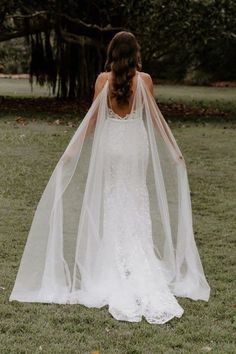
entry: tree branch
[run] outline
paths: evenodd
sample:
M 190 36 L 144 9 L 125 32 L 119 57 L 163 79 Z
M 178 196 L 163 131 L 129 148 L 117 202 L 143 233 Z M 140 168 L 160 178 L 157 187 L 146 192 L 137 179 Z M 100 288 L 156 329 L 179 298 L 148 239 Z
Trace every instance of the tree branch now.
M 39 11 L 32 14 L 26 15 L 12 15 L 6 16 L 6 19 L 13 19 L 11 18 L 16 19 L 14 18 L 19 19 L 30 19 L 36 17 L 40 15 L 45 15 L 50 13 L 47 11 Z
M 116 33 L 120 31 L 126 30 L 125 28 L 121 27 L 112 27 L 109 25 L 105 27 L 101 27 L 95 24 L 88 24 L 81 20 L 70 16 L 65 14 L 58 14 L 59 16 L 64 18 L 70 22 L 71 22 L 78 25 L 78 31 L 79 29 L 81 35 L 85 35 L 91 37 L 98 37 L 105 34 L 111 35 L 112 33 Z
M 98 43 L 94 40 L 90 38 L 86 37 L 82 35 L 79 35 L 72 33 L 67 32 L 60 29 L 60 33 L 65 42 L 73 43 L 83 45 L 88 44 L 86 45 L 91 45 L 98 46 Z
M 65 19 L 70 22 L 77 24 L 76 33 L 68 33 L 61 31 L 62 36 L 67 42 L 76 43 L 81 43 L 81 36 L 88 37 L 94 39 L 100 38 L 102 36 L 110 36 L 120 31 L 125 29 L 121 27 L 110 27 L 112 26 L 101 27 L 95 24 L 89 24 L 77 18 L 73 18 L 65 14 L 53 14 L 49 12 L 45 11 L 39 11 L 34 13 L 25 15 L 17 14 L 18 15 L 7 16 L 8 20 L 12 19 L 21 20 L 30 19 L 34 20 L 38 16 L 47 15 L 51 15 L 52 20 L 50 22 L 45 18 L 41 18 L 42 23 L 36 24 L 32 21 L 31 25 L 28 25 L 28 28 L 24 27 L 24 23 L 21 29 L 10 31 L 0 32 L 0 42 L 7 41 L 11 39 L 16 38 L 27 36 L 27 35 L 45 31 L 47 29 L 51 29 L 55 27 L 56 17 L 58 16 Z
M 52 23 L 50 23 L 47 21 L 46 21 L 43 23 L 26 28 L 23 28 L 17 31 L 5 32 L 6 33 L 2 32 L 0 34 L 0 42 L 2 42 L 10 40 L 16 38 L 24 37 L 28 35 L 37 33 L 45 31 L 47 29 L 51 29 L 54 27 Z

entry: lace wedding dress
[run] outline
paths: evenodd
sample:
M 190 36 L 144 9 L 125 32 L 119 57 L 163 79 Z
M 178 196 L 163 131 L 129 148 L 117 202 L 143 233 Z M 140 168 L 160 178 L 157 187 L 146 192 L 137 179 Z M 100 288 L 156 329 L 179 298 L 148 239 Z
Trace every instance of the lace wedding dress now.
M 110 313 L 115 319 L 133 322 L 141 321 L 143 315 L 149 323 L 162 324 L 175 317 L 181 317 L 184 311 L 174 296 L 183 296 L 208 301 L 210 288 L 205 277 L 195 242 L 192 227 L 191 208 L 185 162 L 177 160 L 181 153 L 175 140 L 168 126 L 139 74 L 138 82 L 131 112 L 124 117 L 118 116 L 108 105 L 108 81 L 88 112 L 54 170 L 37 208 L 10 300 L 39 302 L 72 303 L 82 304 L 88 307 L 101 307 L 107 305 Z M 97 118 L 94 133 L 89 139 L 84 137 L 95 115 Z
M 168 287 L 162 271 L 160 262 L 155 255 L 152 237 L 152 227 L 149 206 L 149 197 L 146 182 L 146 176 L 149 154 L 149 147 L 147 134 L 141 117 L 134 112 L 122 119 L 110 109 L 102 137 L 101 142 L 104 158 L 104 220 L 103 237 L 95 259 L 92 276 L 84 294 L 84 305 L 91 307 L 97 307 L 109 305 L 109 311 L 115 319 L 136 322 L 141 320 L 143 315 L 149 323 L 164 323 L 175 316 L 180 317 L 183 311 Z

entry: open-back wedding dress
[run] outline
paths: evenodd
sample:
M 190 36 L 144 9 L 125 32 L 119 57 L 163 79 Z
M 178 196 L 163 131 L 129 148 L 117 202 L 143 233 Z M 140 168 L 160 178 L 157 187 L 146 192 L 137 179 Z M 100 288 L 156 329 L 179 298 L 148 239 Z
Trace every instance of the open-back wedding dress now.
M 144 316 L 148 322 L 162 324 L 174 317 L 181 317 L 184 311 L 174 296 L 186 297 L 208 301 L 210 292 L 210 288 L 205 277 L 193 234 L 191 204 L 186 166 L 176 142 L 153 97 L 138 72 L 137 84 L 131 113 L 123 117 L 118 116 L 108 105 L 108 80 L 88 111 L 54 170 L 37 207 L 10 300 L 33 302 L 80 304 L 90 307 L 100 307 L 107 305 L 112 316 L 118 320 L 137 322 Z

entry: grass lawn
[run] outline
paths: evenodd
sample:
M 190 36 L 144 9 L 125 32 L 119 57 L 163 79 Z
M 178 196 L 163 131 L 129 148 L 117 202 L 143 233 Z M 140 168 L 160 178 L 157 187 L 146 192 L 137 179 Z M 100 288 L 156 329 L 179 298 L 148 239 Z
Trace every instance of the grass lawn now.
M 176 318 L 163 325 L 152 325 L 143 320 L 138 323 L 121 322 L 113 319 L 105 307 L 98 309 L 77 305 L 36 304 L 12 302 L 8 301 L 37 203 L 55 166 L 76 128 L 60 125 L 49 125 L 46 121 L 40 120 L 24 125 L 17 124 L 15 120 L 17 115 L 3 115 L 0 121 L 0 179 L 0 246 L 1 252 L 0 263 L 0 354 L 21 353 L 70 353 L 89 354 L 96 350 L 101 354 L 148 354 L 201 353 L 208 352 L 226 354 L 235 352 L 236 311 L 235 290 L 235 216 L 236 198 L 235 179 L 236 173 L 235 122 L 223 122 L 200 123 L 175 121 L 170 125 L 186 160 L 192 197 L 193 218 L 196 241 L 207 278 L 211 287 L 211 296 L 209 302 L 195 301 L 185 298 L 177 298 L 185 311 L 181 319 Z
M 46 86 L 42 87 L 39 85 L 34 84 L 32 88 L 32 90 L 28 79 L 24 79 L 4 78 L 0 78 L 0 95 L 6 96 L 19 97 L 37 97 L 41 96 L 45 97 L 49 96 L 50 92 L 50 91 Z
M 155 95 L 159 102 L 166 103 L 182 103 L 188 106 L 203 108 L 207 108 L 212 107 L 217 108 L 226 112 L 233 112 L 235 115 L 236 109 L 236 88 L 230 88 L 199 86 L 173 85 L 155 85 Z

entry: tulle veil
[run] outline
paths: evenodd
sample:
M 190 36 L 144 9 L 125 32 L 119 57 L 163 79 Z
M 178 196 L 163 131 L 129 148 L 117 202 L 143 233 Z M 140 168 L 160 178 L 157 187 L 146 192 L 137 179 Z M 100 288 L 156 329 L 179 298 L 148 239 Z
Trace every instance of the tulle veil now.
M 103 186 L 104 182 L 103 165 L 103 159 L 105 152 L 101 143 L 101 137 L 108 112 L 107 96 L 108 92 L 108 80 L 92 104 L 70 141 L 67 147 L 56 165 L 37 206 L 25 247 L 13 289 L 10 296 L 10 301 L 57 303 L 77 303 L 93 268 L 93 261 L 99 248 L 103 233 Z M 149 192 L 154 248 L 155 254 L 160 259 L 170 290 L 177 296 L 208 301 L 210 293 L 210 288 L 205 276 L 193 234 L 191 202 L 186 165 L 175 139 L 156 102 L 139 73 L 133 104 L 133 110 L 141 114 L 148 138 L 150 155 L 147 172 L 147 185 Z

